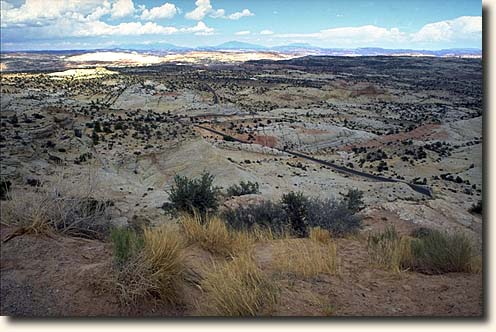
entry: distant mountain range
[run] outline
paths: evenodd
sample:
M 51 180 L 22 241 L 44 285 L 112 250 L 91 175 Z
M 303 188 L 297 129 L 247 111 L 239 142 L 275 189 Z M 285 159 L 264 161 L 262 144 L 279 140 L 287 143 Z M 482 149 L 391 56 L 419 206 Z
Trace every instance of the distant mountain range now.
M 92 50 L 77 50 L 77 52 L 100 51 L 131 51 L 167 53 L 171 53 L 194 51 L 237 51 L 241 52 L 258 51 L 285 53 L 295 53 L 303 55 L 320 55 L 343 56 L 378 56 L 383 55 L 387 56 L 396 55 L 425 56 L 435 56 L 439 57 L 448 56 L 471 56 L 478 57 L 482 56 L 482 50 L 474 48 L 459 48 L 436 50 L 393 49 L 389 49 L 369 47 L 344 49 L 345 48 L 325 48 L 319 47 L 306 43 L 294 43 L 286 45 L 276 46 L 270 47 L 238 41 L 229 41 L 215 46 L 185 47 L 163 42 L 152 44 L 135 44 L 123 45 L 117 48 Z M 69 53 L 72 51 L 49 51 L 56 53 Z M 42 53 L 48 51 L 26 51 L 30 52 Z

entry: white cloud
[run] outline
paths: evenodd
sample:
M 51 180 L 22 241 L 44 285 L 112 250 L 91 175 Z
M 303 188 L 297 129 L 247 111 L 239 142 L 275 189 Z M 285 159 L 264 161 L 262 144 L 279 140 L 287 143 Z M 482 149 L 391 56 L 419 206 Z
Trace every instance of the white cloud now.
M 426 24 L 417 32 L 412 34 L 412 40 L 416 42 L 432 42 L 447 41 L 465 39 L 481 38 L 482 34 L 482 16 L 463 16 L 455 19 Z
M 239 36 L 244 35 L 249 35 L 251 32 L 247 30 L 243 31 L 239 31 L 234 34 L 237 35 L 241 35 Z
M 315 33 L 295 34 L 282 34 L 276 35 L 276 37 L 291 38 L 308 38 L 334 42 L 342 44 L 362 43 L 373 43 L 379 41 L 386 42 L 401 41 L 405 39 L 405 34 L 399 31 L 399 29 L 395 28 L 388 29 L 371 25 L 365 25 L 367 26 L 353 27 L 347 27 L 327 29 Z
M 186 13 L 185 16 L 187 19 L 198 20 L 202 20 L 207 14 L 213 10 L 213 9 L 210 3 L 210 0 L 197 0 L 195 3 L 196 7 L 193 11 Z
M 158 7 L 151 8 L 150 10 L 146 9 L 145 8 L 141 14 L 140 18 L 144 20 L 154 20 L 164 18 L 171 18 L 175 16 L 178 12 L 178 11 L 175 5 L 170 3 L 164 3 L 162 6 Z
M 270 35 L 274 34 L 274 32 L 270 30 L 262 30 L 261 32 L 260 30 L 260 35 Z
M 56 20 L 62 16 L 67 15 L 75 19 L 81 19 L 86 15 L 91 14 L 102 2 L 98 0 L 75 1 L 63 0 L 52 0 L 48 6 L 45 0 L 28 0 L 20 6 L 15 8 L 12 4 L 2 1 L 1 6 L 1 27 L 45 26 L 51 24 Z
M 393 45 L 399 47 L 403 46 L 412 47 L 416 44 L 420 47 L 424 47 L 430 43 L 442 43 L 447 47 L 461 41 L 474 43 L 481 42 L 482 36 L 482 16 L 463 16 L 454 19 L 430 23 L 423 26 L 419 31 L 412 33 L 403 32 L 396 28 L 385 28 L 372 25 L 368 25 L 356 27 L 344 27 L 327 29 L 312 33 L 304 33 L 276 34 L 275 37 L 293 40 L 297 38 L 304 41 L 313 40 L 337 47 L 357 46 L 359 47 L 375 45 Z
M 118 0 L 112 5 L 111 12 L 111 17 L 114 18 L 122 18 L 131 15 L 135 12 L 135 9 L 134 4 L 132 0 Z
M 231 20 L 237 20 L 243 17 L 254 16 L 254 14 L 247 9 L 244 9 L 240 12 L 236 12 L 227 16 L 224 17 Z
M 104 22 L 98 21 L 88 23 L 79 28 L 74 31 L 73 36 L 84 37 L 94 36 L 115 35 L 130 36 L 158 34 L 167 35 L 176 33 L 180 30 L 174 27 L 167 27 L 159 25 L 153 22 L 148 22 L 145 24 L 138 22 L 121 23 L 117 25 L 110 25 Z
M 184 32 L 191 32 L 195 34 L 196 35 L 211 35 L 214 33 L 214 29 L 210 27 L 207 26 L 204 22 L 200 21 L 201 22 L 198 22 L 196 26 L 191 27 L 187 28 L 182 28 L 181 31 Z
M 237 20 L 243 17 L 247 16 L 251 16 L 255 15 L 248 9 L 244 9 L 240 12 L 236 12 L 228 15 L 227 16 L 224 9 L 214 9 L 211 4 L 209 0 L 197 0 L 195 3 L 196 6 L 194 10 L 185 14 L 185 18 L 195 20 L 201 20 L 207 15 L 212 18 L 220 18 L 233 20 Z

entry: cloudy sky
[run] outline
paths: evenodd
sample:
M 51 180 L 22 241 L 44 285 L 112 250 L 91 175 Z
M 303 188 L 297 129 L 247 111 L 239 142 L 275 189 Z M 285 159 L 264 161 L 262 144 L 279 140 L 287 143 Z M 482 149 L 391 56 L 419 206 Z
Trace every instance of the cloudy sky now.
M 340 48 L 371 47 L 424 49 L 459 48 L 482 48 L 482 9 L 480 0 L 413 0 L 407 1 L 321 0 L 137 0 L 0 0 L 1 10 L 1 50 L 89 49 L 119 47 L 134 45 L 159 45 L 164 42 L 182 46 L 200 46 L 215 45 L 228 41 L 235 40 L 269 46 L 283 45 L 291 43 L 308 43 L 314 46 Z

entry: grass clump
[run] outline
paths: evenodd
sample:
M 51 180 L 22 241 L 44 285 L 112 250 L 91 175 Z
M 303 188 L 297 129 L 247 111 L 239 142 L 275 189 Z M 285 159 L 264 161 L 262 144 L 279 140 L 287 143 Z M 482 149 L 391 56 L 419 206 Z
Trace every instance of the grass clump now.
M 228 196 L 239 196 L 251 194 L 258 194 L 260 193 L 259 189 L 259 185 L 258 182 L 242 181 L 238 184 L 240 185 L 235 184 L 227 188 L 226 193 Z
M 233 256 L 247 249 L 253 241 L 253 239 L 248 232 L 233 230 L 228 229 L 226 223 L 218 216 L 208 217 L 203 223 L 199 216 L 194 216 L 184 215 L 181 220 L 182 229 L 186 238 L 190 244 L 198 244 L 204 249 L 214 254 L 226 256 Z
M 113 247 L 113 253 L 114 259 L 117 265 L 121 266 L 129 260 L 133 256 L 142 249 L 143 245 L 143 237 L 138 235 L 134 230 L 125 228 L 116 228 L 111 231 L 111 239 Z
M 279 292 L 277 288 L 269 278 L 260 270 L 251 256 L 247 255 L 241 255 L 228 262 L 215 266 L 211 271 L 207 273 L 201 285 L 206 295 L 206 300 L 201 310 L 205 315 L 230 316 L 240 316 L 242 317 L 268 315 L 277 301 Z
M 472 272 L 471 264 L 474 257 L 473 252 L 473 245 L 469 238 L 464 234 L 459 232 L 451 234 L 434 230 L 429 234 L 420 238 L 412 240 L 411 247 L 413 259 L 411 263 L 413 269 L 420 272 L 430 274 L 439 274 L 451 272 Z
M 411 257 L 411 252 L 409 240 L 408 238 L 400 236 L 393 225 L 388 225 L 384 231 L 374 235 L 369 235 L 368 240 L 368 251 L 371 261 L 382 268 L 395 272 L 400 272 L 408 268 L 407 260 Z
M 276 257 L 274 263 L 277 269 L 284 272 L 288 272 L 305 277 L 313 277 L 322 274 L 336 274 L 338 265 L 337 256 L 337 248 L 335 243 L 331 242 L 324 244 L 303 239 L 294 239 L 280 247 L 276 253 Z
M 174 209 L 181 212 L 186 212 L 191 215 L 198 213 L 203 217 L 208 213 L 217 211 L 219 203 L 219 196 L 220 192 L 219 188 L 213 186 L 214 176 L 208 173 L 203 173 L 200 178 L 191 179 L 187 177 L 176 175 L 174 179 L 174 183 L 171 189 L 169 198 Z
M 481 268 L 479 263 L 477 263 L 478 256 L 474 255 L 474 247 L 472 242 L 465 234 L 458 232 L 454 233 L 450 233 L 434 230 L 422 229 L 414 234 L 418 236 L 414 238 L 399 235 L 393 226 L 388 226 L 385 231 L 375 235 L 370 235 L 368 241 L 368 250 L 372 261 L 387 269 L 398 272 L 402 270 L 412 270 L 427 274 L 439 274 L 453 272 L 478 272 Z
M 129 306 L 138 304 L 141 300 L 153 300 L 158 302 L 177 303 L 180 299 L 180 292 L 184 278 L 184 244 L 181 236 L 169 226 L 161 226 L 161 227 L 145 229 L 143 233 L 143 244 L 140 250 L 133 253 L 124 264 L 118 267 L 115 281 L 121 302 L 125 305 Z

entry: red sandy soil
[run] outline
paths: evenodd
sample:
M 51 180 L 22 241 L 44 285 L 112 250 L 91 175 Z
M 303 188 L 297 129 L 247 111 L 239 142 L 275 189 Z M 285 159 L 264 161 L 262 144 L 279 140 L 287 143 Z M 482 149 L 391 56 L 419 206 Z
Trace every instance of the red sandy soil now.
M 1 244 L 1 315 L 36 317 L 43 316 L 160 316 L 197 315 L 196 304 L 202 302 L 202 292 L 197 285 L 204 270 L 205 263 L 213 260 L 212 255 L 196 247 L 188 247 L 186 263 L 190 278 L 195 280 L 184 287 L 182 304 L 178 306 L 158 305 L 150 301 L 132 309 L 121 307 L 118 298 L 103 287 L 110 276 L 112 256 L 110 245 L 99 241 L 71 238 L 55 234 L 51 236 L 24 234 Z M 375 268 L 369 263 L 364 236 L 337 240 L 340 267 L 337 275 L 320 275 L 309 279 L 275 271 L 273 266 L 274 252 L 279 246 L 296 241 L 311 241 L 307 239 L 276 240 L 254 245 L 254 252 L 258 265 L 281 287 L 280 300 L 272 314 L 278 316 L 313 316 L 317 315 L 354 316 L 482 316 L 483 291 L 481 274 L 453 273 L 433 276 L 410 272 L 396 274 Z M 371 219 L 365 222 L 374 228 L 382 227 L 381 223 L 392 216 L 382 216 L 380 220 Z M 0 232 L 2 241 L 14 231 L 14 227 L 1 225 Z

